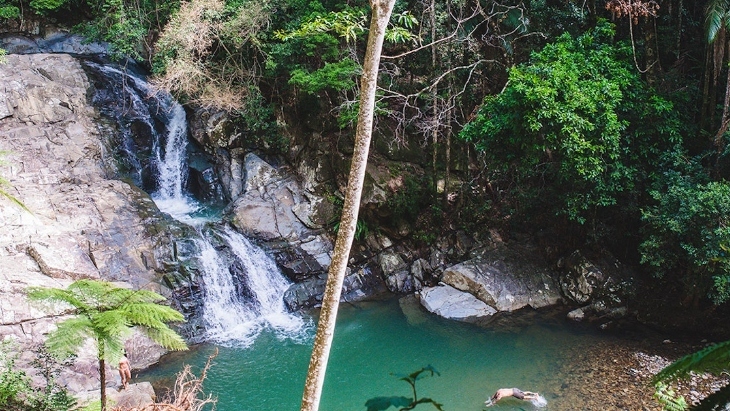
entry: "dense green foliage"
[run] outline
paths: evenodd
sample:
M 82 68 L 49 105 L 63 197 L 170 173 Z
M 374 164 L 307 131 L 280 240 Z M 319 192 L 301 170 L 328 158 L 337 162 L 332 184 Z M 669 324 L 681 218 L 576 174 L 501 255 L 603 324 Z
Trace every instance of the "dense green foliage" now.
M 594 30 L 575 39 L 566 34 L 533 55 L 530 62 L 511 69 L 507 86 L 500 95 L 487 97 L 476 118 L 463 129 L 462 136 L 473 142 L 489 156 L 489 160 L 502 174 L 498 178 L 515 180 L 519 189 L 528 192 L 530 203 L 546 196 L 554 214 L 562 213 L 582 223 L 586 222 L 597 208 L 616 206 L 620 196 L 634 189 L 638 179 L 642 177 L 642 158 L 656 159 L 656 153 L 647 152 L 647 137 L 661 138 L 665 146 L 677 139 L 670 129 L 665 135 L 645 135 L 638 125 L 631 122 L 638 113 L 644 114 L 640 120 L 657 119 L 656 130 L 662 132 L 663 116 L 671 117 L 672 105 L 658 95 L 652 95 L 628 61 L 629 45 L 613 43 L 613 30 L 603 21 Z
M 646 223 L 642 229 L 645 234 L 641 247 L 642 262 L 652 267 L 657 275 L 663 275 L 681 270 L 687 272 L 681 279 L 686 285 L 688 294 L 704 293 L 714 286 L 713 299 L 718 303 L 726 301 L 730 298 L 730 262 L 727 258 L 728 250 L 723 246 L 730 243 L 730 185 L 723 182 L 706 182 L 707 178 L 702 178 L 701 171 L 691 174 L 668 171 L 660 182 L 660 186 L 649 192 L 655 202 L 643 211 L 642 220 Z
M 397 2 L 387 35 L 377 97 L 377 132 L 396 146 L 422 151 L 421 155 L 407 157 L 420 170 L 388 194 L 388 201 L 364 217 L 363 228 L 408 223 L 412 240 L 436 239 L 447 226 L 469 230 L 512 229 L 553 233 L 558 247 L 604 247 L 626 262 L 638 266 L 648 280 L 683 291 L 682 299 L 720 304 L 728 299 L 728 266 L 723 260 L 728 242 L 725 224 L 730 158 L 726 143 L 730 114 L 724 96 L 730 89 L 727 75 L 728 1 L 718 0 L 648 2 L 644 1 L 447 0 L 433 3 L 405 0 Z M 111 42 L 114 52 L 144 60 L 155 74 L 158 84 L 188 103 L 229 110 L 242 145 L 287 156 L 294 155 L 288 139 L 297 133 L 318 135 L 333 141 L 351 132 L 357 110 L 358 83 L 367 32 L 370 3 L 364 0 L 208 0 L 202 1 L 117 0 L 0 0 L 0 18 L 16 20 L 23 14 L 75 21 L 78 29 L 95 39 Z M 439 180 L 447 189 L 437 193 Z M 640 12 L 628 16 L 627 7 Z
M 35 352 L 36 357 L 31 364 L 45 380 L 45 386 L 39 387 L 33 386 L 30 378 L 25 372 L 15 367 L 18 354 L 15 350 L 15 346 L 11 340 L 0 341 L 0 408 L 6 411 L 66 411 L 73 408 L 76 403 L 75 399 L 62 387 L 56 381 L 63 367 L 69 365 L 68 361 L 60 364 L 42 345 Z

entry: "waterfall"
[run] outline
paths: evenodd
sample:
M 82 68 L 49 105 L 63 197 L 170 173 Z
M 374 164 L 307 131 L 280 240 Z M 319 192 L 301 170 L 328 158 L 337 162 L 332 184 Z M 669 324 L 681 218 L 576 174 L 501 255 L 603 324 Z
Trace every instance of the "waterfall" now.
M 112 111 L 106 110 L 105 114 L 112 116 L 122 128 L 124 152 L 128 157 L 128 168 L 137 175 L 136 183 L 149 190 L 159 209 L 181 222 L 195 228 L 199 234 L 195 241 L 200 251 L 199 261 L 204 283 L 203 319 L 206 326 L 205 339 L 222 344 L 250 345 L 264 328 L 270 328 L 280 338 L 298 339 L 306 334 L 307 324 L 299 317 L 288 313 L 283 302 L 283 295 L 290 283 L 281 273 L 273 260 L 244 236 L 219 221 L 211 221 L 195 215 L 203 206 L 185 191 L 185 181 L 188 175 L 187 162 L 188 133 L 185 109 L 168 94 L 154 90 L 142 79 L 127 72 L 110 67 L 87 62 L 87 66 L 103 76 L 113 89 L 100 97 L 98 91 L 95 100 L 102 99 L 101 106 L 116 106 Z M 137 135 L 141 130 L 149 134 L 149 148 L 145 156 L 150 164 L 142 165 L 137 150 L 146 143 Z M 149 178 L 145 178 L 144 169 L 150 169 Z
M 250 301 L 244 301 L 232 276 L 229 267 L 225 265 L 219 252 L 213 248 L 209 233 L 197 243 L 202 250 L 201 261 L 206 273 L 206 299 L 203 318 L 206 324 L 206 339 L 224 344 L 232 342 L 246 346 L 251 344 L 260 331 L 267 326 L 274 330 L 280 338 L 296 338 L 305 329 L 303 319 L 287 312 L 282 299 L 283 295 L 290 283 L 281 275 L 273 260 L 242 235 L 226 226 L 219 232 L 215 232 L 230 248 L 236 260 L 245 270 L 245 286 L 250 292 Z

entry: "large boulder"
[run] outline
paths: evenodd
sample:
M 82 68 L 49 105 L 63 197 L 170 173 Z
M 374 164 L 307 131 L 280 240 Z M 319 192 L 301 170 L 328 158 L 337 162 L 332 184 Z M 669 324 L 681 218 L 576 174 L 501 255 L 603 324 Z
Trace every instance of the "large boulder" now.
M 332 243 L 320 225 L 313 222 L 321 219 L 317 214 L 317 206 L 324 200 L 303 190 L 292 175 L 285 169 L 277 169 L 252 153 L 245 155 L 242 193 L 229 208 L 229 217 L 233 225 L 241 232 L 264 243 L 272 252 L 277 262 L 287 276 L 295 280 L 300 280 L 320 274 L 326 271 L 331 261 Z
M 383 293 L 386 289 L 382 281 L 379 276 L 375 275 L 366 267 L 354 271 L 349 269 L 346 274 L 343 285 L 340 301 L 345 302 L 351 302 L 360 301 L 377 294 Z M 290 311 L 296 311 L 305 308 L 317 307 L 321 306 L 326 283 L 326 275 L 322 274 L 294 284 L 285 292 L 284 299 L 285 304 Z
M 534 308 L 540 308 L 556 304 L 562 298 L 549 270 L 544 267 L 548 265 L 525 259 L 520 259 L 519 255 L 512 254 L 517 248 L 511 248 L 501 247 L 500 250 L 495 250 L 446 269 L 443 274 L 442 281 L 447 284 L 459 290 L 469 293 L 499 311 L 511 312 L 527 306 Z
M 418 293 L 421 303 L 427 310 L 442 317 L 449 319 L 468 322 L 472 322 L 490 317 L 497 313 L 496 309 L 490 306 L 470 293 L 464 292 L 448 285 L 440 285 L 435 287 L 429 287 L 422 290 Z
M 626 304 L 629 295 L 634 288 L 632 276 L 630 272 L 622 267 L 615 259 L 609 256 L 598 257 L 592 261 L 587 258 L 581 251 L 577 250 L 558 261 L 558 268 L 562 271 L 559 279 L 561 291 L 568 301 L 582 306 L 568 313 L 568 318 L 578 321 L 588 318 L 593 319 L 609 320 L 624 317 L 629 313 Z

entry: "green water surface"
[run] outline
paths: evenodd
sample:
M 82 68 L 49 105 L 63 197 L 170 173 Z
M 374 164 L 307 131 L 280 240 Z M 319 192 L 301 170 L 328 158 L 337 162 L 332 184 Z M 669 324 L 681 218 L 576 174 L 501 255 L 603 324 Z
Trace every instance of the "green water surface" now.
M 445 410 L 455 411 L 488 410 L 493 411 L 538 409 L 530 403 L 509 399 L 487 409 L 483 405 L 485 400 L 499 387 L 518 387 L 524 390 L 540 392 L 549 402 L 542 410 L 550 409 L 551 394 L 548 387 L 553 388 L 563 362 L 571 354 L 602 337 L 564 320 L 564 315 L 548 317 L 536 314 L 523 321 L 504 321 L 485 327 L 446 320 L 426 312 L 416 304 L 393 300 L 341 305 L 320 408 L 321 411 L 366 410 L 365 403 L 369 398 L 381 396 L 411 396 L 410 386 L 393 375 L 407 374 L 431 364 L 441 375 L 421 379 L 417 385 L 419 397 L 430 397 L 443 404 Z M 271 332 L 263 332 L 252 346 L 246 348 L 226 347 L 203 344 L 186 353 L 163 358 L 162 364 L 140 376 L 140 380 L 148 380 L 156 384 L 169 383 L 184 364 L 191 364 L 194 371 L 200 370 L 208 356 L 217 348 L 219 352 L 205 382 L 205 390 L 218 398 L 216 409 L 220 411 L 253 411 L 298 410 L 310 354 L 314 331 L 312 326 L 307 339 L 282 339 Z M 416 410 L 436 409 L 428 404 L 418 406 Z

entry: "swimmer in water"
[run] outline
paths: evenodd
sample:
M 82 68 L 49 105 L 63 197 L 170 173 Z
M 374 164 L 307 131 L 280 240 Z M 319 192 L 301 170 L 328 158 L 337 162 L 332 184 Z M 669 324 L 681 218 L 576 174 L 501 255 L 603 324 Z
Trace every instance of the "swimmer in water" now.
M 500 399 L 508 397 L 512 397 L 516 398 L 520 400 L 524 400 L 531 401 L 539 398 L 539 394 L 537 393 L 526 391 L 522 391 L 517 388 L 502 388 L 497 390 L 491 398 L 484 403 L 490 405 L 499 401 Z

